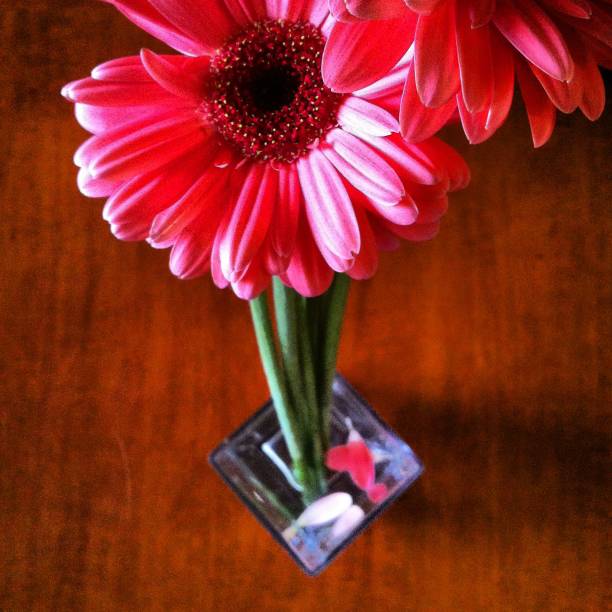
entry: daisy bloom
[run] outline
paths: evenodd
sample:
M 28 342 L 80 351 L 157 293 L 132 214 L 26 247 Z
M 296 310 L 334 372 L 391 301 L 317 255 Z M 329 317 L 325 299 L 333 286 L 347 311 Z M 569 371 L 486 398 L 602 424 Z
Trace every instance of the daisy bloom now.
M 568 114 L 578 108 L 592 121 L 604 112 L 605 88 L 598 66 L 612 67 L 612 6 L 609 0 L 330 0 L 331 11 L 338 20 L 329 37 L 323 61 L 324 82 L 335 91 L 343 92 L 364 86 L 381 77 L 408 51 L 410 55 L 401 108 L 401 133 L 411 143 L 431 136 L 458 111 L 465 134 L 471 143 L 479 143 L 489 138 L 504 122 L 511 106 L 516 78 L 527 110 L 534 146 L 542 146 L 550 137 L 555 126 L 556 109 Z
M 77 121 L 93 135 L 75 153 L 80 191 L 89 197 L 108 197 L 103 214 L 116 237 L 130 241 L 147 240 L 154 248 L 171 248 L 170 269 L 179 278 L 194 278 L 209 271 L 218 287 L 231 286 L 238 296 L 250 300 L 261 293 L 275 274 L 305 297 L 321 294 L 329 287 L 335 270 L 358 280 L 372 276 L 376 270 L 379 250 L 395 248 L 401 239 L 424 240 L 434 236 L 447 206 L 447 192 L 464 187 L 470 178 L 467 166 L 454 149 L 434 138 L 413 146 L 401 140 L 397 118 L 405 65 L 399 64 L 388 76 L 359 91 L 334 93 L 322 82 L 321 61 L 326 38 L 333 23 L 326 0 L 107 0 L 137 25 L 181 53 L 160 55 L 144 49 L 140 55 L 113 60 L 95 68 L 90 77 L 66 85 L 62 94 L 75 104 Z

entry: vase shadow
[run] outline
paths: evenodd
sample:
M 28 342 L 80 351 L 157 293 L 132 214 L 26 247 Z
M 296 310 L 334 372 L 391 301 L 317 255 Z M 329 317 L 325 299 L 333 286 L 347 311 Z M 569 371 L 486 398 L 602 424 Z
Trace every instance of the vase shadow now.
M 580 417 L 588 412 L 574 408 L 585 404 L 585 398 L 563 396 L 542 398 L 526 396 L 507 402 L 482 402 L 471 410 L 459 402 L 429 403 L 417 398 L 407 401 L 388 391 L 369 388 L 366 394 L 387 421 L 413 448 L 426 465 L 421 479 L 387 512 L 387 520 L 402 524 L 413 534 L 424 524 L 441 525 L 452 531 L 507 527 L 512 525 L 535 528 L 550 515 L 556 520 L 583 521 L 585 514 L 604 516 L 606 507 L 607 475 L 609 437 L 604 420 L 591 417 L 588 421 Z M 572 407 L 567 413 L 559 410 L 560 405 Z

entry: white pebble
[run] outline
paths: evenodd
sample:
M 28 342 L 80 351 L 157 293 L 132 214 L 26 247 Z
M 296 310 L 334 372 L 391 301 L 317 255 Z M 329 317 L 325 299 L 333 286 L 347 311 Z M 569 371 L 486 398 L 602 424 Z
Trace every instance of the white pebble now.
M 345 511 L 334 524 L 330 533 L 330 538 L 332 541 L 340 539 L 349 533 L 360 524 L 365 516 L 365 513 L 362 508 L 356 505 L 353 505 Z
M 353 500 L 350 494 L 342 492 L 336 492 L 328 495 L 317 500 L 308 506 L 299 517 L 295 524 L 299 527 L 313 527 L 323 525 L 333 521 L 346 512 L 351 507 Z

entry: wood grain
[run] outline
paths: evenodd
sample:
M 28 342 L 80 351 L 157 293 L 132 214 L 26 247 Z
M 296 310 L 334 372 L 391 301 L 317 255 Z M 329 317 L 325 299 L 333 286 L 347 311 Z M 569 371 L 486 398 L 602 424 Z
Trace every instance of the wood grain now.
M 517 103 L 509 122 L 490 143 L 470 149 L 452 128 L 446 134 L 468 157 L 474 172 L 472 188 L 454 198 L 439 239 L 384 256 L 376 278 L 353 287 L 342 346 L 341 370 L 424 458 L 428 470 L 420 482 L 317 580 L 304 577 L 206 465 L 208 452 L 262 403 L 267 395 L 245 304 L 205 280 L 181 283 L 167 272 L 167 254 L 113 239 L 100 215 L 101 204 L 78 195 L 71 155 L 84 136 L 58 94 L 62 83 L 80 77 L 102 60 L 133 53 L 143 46 L 162 48 L 101 3 L 84 0 L 16 0 L 0 10 L 0 129 L 2 208 L 0 282 L 0 432 L 1 515 L 0 600 L 1 610 L 305 610 L 480 611 L 604 610 L 609 603 L 606 538 L 610 505 L 610 372 L 611 250 L 610 113 L 595 125 L 578 115 L 560 117 L 554 139 L 540 151 L 531 150 L 524 112 Z

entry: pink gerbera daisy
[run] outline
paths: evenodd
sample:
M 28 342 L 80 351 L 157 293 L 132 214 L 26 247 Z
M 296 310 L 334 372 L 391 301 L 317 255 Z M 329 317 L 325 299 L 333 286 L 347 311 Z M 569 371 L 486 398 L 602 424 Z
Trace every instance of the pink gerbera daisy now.
M 348 91 L 365 85 L 385 74 L 408 50 L 410 59 L 401 108 L 401 132 L 408 141 L 417 142 L 432 135 L 458 111 L 463 128 L 470 142 L 479 143 L 490 137 L 505 120 L 511 106 L 516 75 L 528 114 L 534 145 L 539 146 L 547 142 L 554 128 L 557 108 L 566 114 L 578 108 L 592 121 L 601 116 L 605 102 L 605 89 L 598 65 L 612 67 L 612 9 L 609 0 L 329 0 L 332 11 L 339 21 L 331 32 L 323 62 L 324 81 L 335 91 Z
M 378 250 L 397 247 L 399 239 L 422 240 L 433 237 L 447 205 L 447 192 L 466 186 L 470 172 L 457 152 L 436 138 L 413 146 L 399 138 L 397 116 L 401 91 L 400 64 L 390 76 L 363 90 L 338 95 L 323 84 L 320 59 L 332 20 L 325 0 L 107 0 L 135 23 L 182 54 L 161 56 L 145 49 L 139 56 L 117 59 L 96 67 L 91 77 L 68 84 L 62 94 L 76 105 L 77 120 L 94 135 L 79 148 L 74 159 L 80 169 L 78 181 L 82 193 L 91 197 L 109 197 L 103 212 L 115 236 L 124 240 L 147 240 L 154 248 L 172 248 L 169 267 L 177 277 L 192 278 L 210 271 L 218 287 L 230 285 L 240 297 L 251 299 L 264 290 L 274 274 L 305 296 L 319 295 L 329 287 L 335 270 L 359 279 L 371 276 L 377 267 Z

